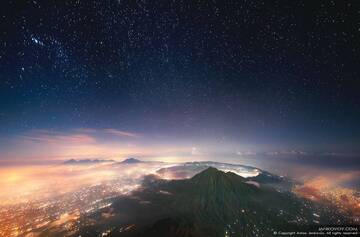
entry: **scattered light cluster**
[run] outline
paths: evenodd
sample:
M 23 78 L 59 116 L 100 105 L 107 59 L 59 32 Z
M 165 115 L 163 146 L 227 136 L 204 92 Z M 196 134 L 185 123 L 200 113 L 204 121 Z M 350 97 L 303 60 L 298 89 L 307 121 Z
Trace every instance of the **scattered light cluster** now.
M 2 207 L 0 213 L 0 236 L 16 236 L 24 234 L 35 233 L 41 231 L 45 232 L 50 229 L 65 229 L 69 235 L 75 231 L 79 231 L 79 217 L 83 214 L 89 214 L 110 206 L 112 198 L 126 194 L 138 187 L 138 185 L 124 185 L 116 180 L 110 182 L 90 187 L 84 187 L 77 191 L 54 197 L 50 199 L 36 202 L 29 200 L 28 202 L 20 204 Z

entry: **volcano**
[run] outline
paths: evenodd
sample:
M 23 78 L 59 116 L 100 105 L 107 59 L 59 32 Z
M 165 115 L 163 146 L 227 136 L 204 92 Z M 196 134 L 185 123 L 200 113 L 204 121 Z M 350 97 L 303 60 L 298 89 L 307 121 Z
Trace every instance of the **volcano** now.
M 101 210 L 107 212 L 111 211 L 113 217 L 106 219 L 101 219 L 102 214 L 98 213 L 89 218 L 96 219 L 98 224 L 79 232 L 83 236 L 91 236 L 95 233 L 100 233 L 104 226 L 113 226 L 107 236 L 186 236 L 190 237 L 201 236 L 269 236 L 275 231 L 291 229 L 295 229 L 299 226 L 307 226 L 316 223 L 336 223 L 340 215 L 330 209 L 299 198 L 288 192 L 280 192 L 267 186 L 256 186 L 248 183 L 247 179 L 230 172 L 224 172 L 210 167 L 190 179 L 178 180 L 163 180 L 154 175 L 147 176 L 144 180 L 142 188 L 134 193 L 129 197 L 117 198 L 108 210 Z

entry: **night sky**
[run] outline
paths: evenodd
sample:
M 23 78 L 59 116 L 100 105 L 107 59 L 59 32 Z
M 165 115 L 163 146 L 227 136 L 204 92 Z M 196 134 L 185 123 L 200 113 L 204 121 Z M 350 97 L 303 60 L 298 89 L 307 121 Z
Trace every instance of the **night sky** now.
M 0 20 L 0 158 L 6 159 L 26 157 L 30 149 L 35 157 L 49 152 L 39 149 L 45 144 L 63 143 L 87 145 L 115 149 L 136 147 L 136 154 L 141 154 L 143 149 L 156 148 L 157 154 L 162 153 L 162 149 L 170 154 L 213 154 L 232 153 L 240 155 L 250 155 L 260 152 L 268 154 L 347 154 L 356 155 L 360 153 L 360 3 L 355 1 L 178 1 L 66 0 L 62 1 L 42 0 L 7 0 L 1 3 Z M 80 155 L 82 150 L 76 149 L 66 155 Z M 90 154 L 100 155 L 102 149 Z

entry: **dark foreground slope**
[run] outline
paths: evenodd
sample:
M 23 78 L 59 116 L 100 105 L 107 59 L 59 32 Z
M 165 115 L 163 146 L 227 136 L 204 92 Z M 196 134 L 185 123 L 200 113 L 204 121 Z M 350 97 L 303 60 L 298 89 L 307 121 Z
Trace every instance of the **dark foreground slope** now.
M 104 213 L 99 213 L 91 218 L 96 221 L 94 225 L 84 228 L 80 231 L 81 236 L 93 236 L 108 230 L 108 236 L 232 236 L 269 236 L 275 231 L 322 223 L 335 223 L 341 217 L 335 212 L 322 206 L 317 206 L 296 197 L 289 193 L 281 193 L 271 189 L 258 187 L 247 183 L 245 179 L 231 172 L 225 173 L 214 168 L 209 168 L 189 179 L 172 181 L 159 180 L 154 177 L 150 176 L 144 181 L 144 189 L 136 193 L 130 198 L 118 198 L 109 209 L 102 211 L 111 215 L 103 219 Z

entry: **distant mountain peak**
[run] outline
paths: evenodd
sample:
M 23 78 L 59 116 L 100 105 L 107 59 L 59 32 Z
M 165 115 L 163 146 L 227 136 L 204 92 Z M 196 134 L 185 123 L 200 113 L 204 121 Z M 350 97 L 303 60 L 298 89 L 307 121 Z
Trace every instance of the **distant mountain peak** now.
M 114 162 L 114 160 L 100 159 L 80 159 L 78 160 L 74 159 L 70 159 L 65 161 L 61 164 L 88 164 L 101 163 L 110 162 Z
M 143 161 L 133 158 L 128 158 L 124 160 L 120 163 L 125 164 L 131 164 L 138 163 L 142 163 Z

